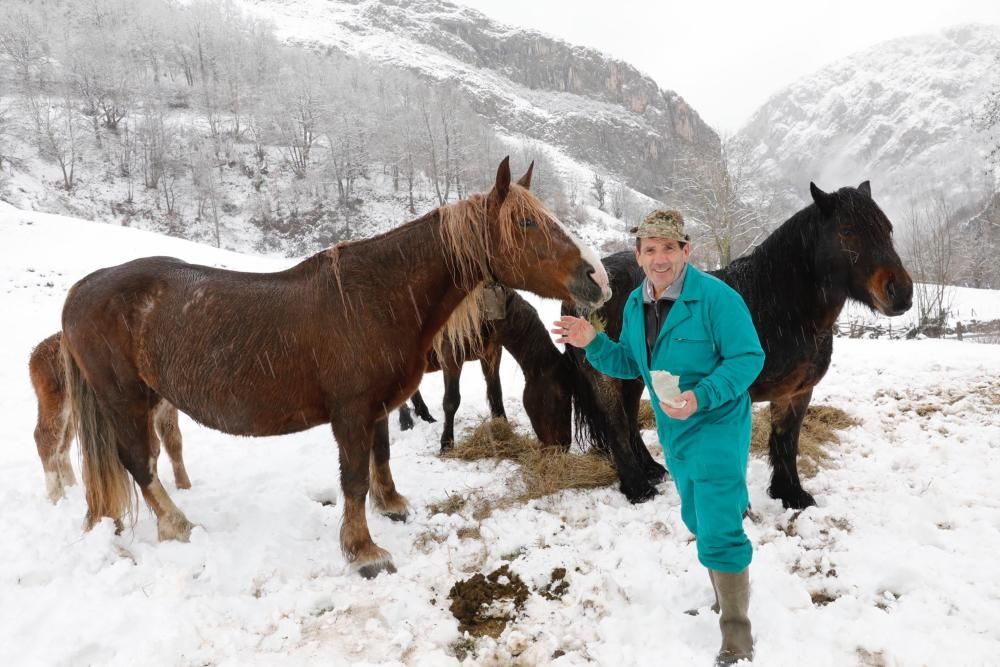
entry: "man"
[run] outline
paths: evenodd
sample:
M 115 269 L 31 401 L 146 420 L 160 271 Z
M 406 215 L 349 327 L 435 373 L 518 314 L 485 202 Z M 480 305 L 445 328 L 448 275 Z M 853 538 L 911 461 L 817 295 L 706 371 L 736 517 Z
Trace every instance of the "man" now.
M 746 472 L 751 430 L 749 387 L 763 367 L 764 357 L 749 311 L 739 294 L 721 281 L 687 264 L 692 250 L 678 211 L 656 210 L 631 231 L 636 236 L 635 256 L 646 277 L 625 303 L 620 341 L 614 342 L 603 332 L 599 334 L 587 320 L 564 315 L 555 325 L 559 341 L 584 348 L 591 366 L 608 375 L 626 380 L 642 376 L 652 396 L 658 434 L 667 465 L 680 496 L 682 520 L 695 536 L 699 561 L 708 568 L 720 610 L 722 645 L 715 664 L 728 665 L 753 656 L 753 643 L 748 615 L 749 575 L 752 548 L 741 523 L 748 504 Z M 650 371 L 667 371 L 679 377 L 681 394 L 668 405 L 655 396 Z

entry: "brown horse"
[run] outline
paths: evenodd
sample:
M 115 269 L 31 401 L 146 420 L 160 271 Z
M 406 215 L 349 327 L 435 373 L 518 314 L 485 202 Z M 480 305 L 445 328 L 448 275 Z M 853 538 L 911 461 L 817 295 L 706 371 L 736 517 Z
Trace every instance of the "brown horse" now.
M 846 301 L 852 299 L 888 316 L 899 316 L 912 306 L 913 284 L 893 245 L 891 223 L 873 199 L 868 181 L 855 188 L 847 186 L 829 194 L 810 183 L 813 204 L 793 215 L 751 253 L 712 273 L 740 293 L 749 309 L 766 356 L 764 368 L 749 389 L 752 401 L 770 401 L 769 457 L 773 471 L 768 493 L 789 508 L 801 509 L 816 504 L 813 496 L 803 489 L 796 469 L 800 429 L 814 389 L 829 368 L 833 349 L 833 327 Z M 588 382 L 573 394 L 577 420 L 594 445 L 613 456 L 621 481 L 621 490 L 635 503 L 655 496 L 654 486 L 667 472 L 651 457 L 642 440 L 637 418 L 643 386 L 642 380 L 619 381 L 602 375 L 585 362 L 581 351 L 568 347 L 566 354 L 575 358 Z M 614 286 L 614 297 L 599 310 L 612 339 L 620 335 L 624 306 L 629 295 L 645 278 L 631 250 L 603 259 Z
M 576 385 L 575 366 L 559 351 L 533 306 L 513 290 L 502 288 L 495 291 L 500 308 L 495 316 L 483 318 L 480 335 L 481 344 L 454 344 L 446 338 L 440 358 L 433 350 L 429 356 L 427 372 L 442 370 L 445 386 L 443 405 L 445 420 L 441 438 L 441 451 L 453 448 L 455 415 L 461 402 L 460 380 L 464 363 L 479 359 L 486 382 L 488 403 L 493 418 L 506 418 L 499 372 L 503 349 L 509 351 L 524 373 L 525 383 L 522 399 L 525 411 L 540 442 L 546 445 L 568 448 L 572 440 L 572 392 Z M 418 414 L 426 420 L 420 411 L 429 414 L 418 390 L 411 399 Z M 411 426 L 412 419 L 405 404 L 399 408 L 401 426 L 408 417 Z
M 380 236 L 327 249 L 282 272 L 265 274 L 226 271 L 163 257 L 141 259 L 90 274 L 70 288 L 63 311 L 63 344 L 73 408 L 78 417 L 88 504 L 88 526 L 106 515 L 115 518 L 131 511 L 135 500 L 130 474 L 157 517 L 159 539 L 188 540 L 192 525 L 159 483 L 151 458 L 152 414 L 164 399 L 202 424 L 234 435 L 282 435 L 329 423 L 338 446 L 345 509 L 340 537 L 343 553 L 364 577 L 394 569 L 389 553 L 371 541 L 364 503 L 370 488 L 375 509 L 393 518 L 406 518 L 409 503 L 396 491 L 389 465 L 388 438 L 376 437 L 376 431 L 387 432 L 386 416 L 414 392 L 425 370 L 428 352 L 445 333 L 457 339 L 476 330 L 484 280 L 593 308 L 611 296 L 606 273 L 594 253 L 580 244 L 529 191 L 531 167 L 517 184 L 511 182 L 508 158 L 502 160 L 492 190 L 440 208 Z
M 61 333 L 57 332 L 40 342 L 32 351 L 29 361 L 30 378 L 38 401 L 38 416 L 34 436 L 37 449 L 44 470 L 47 494 L 53 504 L 65 496 L 65 487 L 75 485 L 76 480 L 69 458 L 69 450 L 77 429 L 72 417 L 70 402 L 65 380 L 64 362 L 60 352 Z M 187 490 L 191 485 L 182 457 L 182 438 L 178 426 L 177 409 L 163 401 L 153 416 L 154 428 L 157 437 L 153 443 L 152 458 L 157 457 L 161 441 L 171 460 L 176 487 Z

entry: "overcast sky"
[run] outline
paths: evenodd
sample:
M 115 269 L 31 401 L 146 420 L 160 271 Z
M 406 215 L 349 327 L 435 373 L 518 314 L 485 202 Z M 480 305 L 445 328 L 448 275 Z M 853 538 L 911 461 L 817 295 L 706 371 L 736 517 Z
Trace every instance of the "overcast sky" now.
M 941 0 L 937 2 L 893 0 L 812 0 L 759 0 L 752 2 L 724 2 L 717 0 L 687 0 L 683 3 L 624 0 L 453 0 L 505 23 L 533 28 L 576 44 L 595 47 L 628 62 L 654 78 L 661 87 L 679 92 L 715 129 L 732 132 L 739 128 L 754 110 L 785 85 L 841 57 L 891 38 L 937 31 L 951 25 L 970 22 L 1000 24 L 1000 0 Z

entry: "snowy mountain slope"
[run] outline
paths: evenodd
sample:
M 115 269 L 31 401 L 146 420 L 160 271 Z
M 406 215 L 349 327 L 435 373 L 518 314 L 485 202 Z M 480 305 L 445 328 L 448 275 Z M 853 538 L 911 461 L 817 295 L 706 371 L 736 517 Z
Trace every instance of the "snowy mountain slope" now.
M 686 145 L 700 153 L 718 154 L 718 137 L 676 92 L 661 90 L 653 80 L 630 65 L 589 48 L 574 46 L 537 32 L 499 24 L 475 10 L 438 0 L 347 1 L 287 0 L 240 0 L 240 4 L 256 15 L 274 22 L 278 36 L 292 43 L 317 45 L 414 71 L 431 80 L 456 82 L 477 111 L 506 132 L 550 144 L 572 159 L 625 180 L 633 189 L 655 198 L 664 198 L 674 170 L 673 160 L 679 146 Z
M 710 664 L 718 645 L 718 618 L 709 612 L 710 588 L 679 515 L 678 497 L 668 482 L 650 503 L 632 507 L 615 489 L 565 492 L 475 520 L 469 510 L 433 514 L 428 506 L 449 498 L 506 497 L 518 483 L 510 463 L 466 463 L 437 457 L 440 424 L 422 424 L 405 434 L 392 427 L 394 477 L 414 506 L 413 518 L 403 525 L 371 515 L 373 537 L 393 553 L 399 573 L 365 582 L 350 571 L 339 551 L 340 500 L 335 446 L 325 427 L 282 438 L 238 439 L 181 420 L 192 490 L 176 491 L 163 460 L 164 483 L 179 506 L 198 524 L 190 544 L 158 543 L 152 515 L 141 509 L 135 528 L 116 537 L 109 522 L 82 534 L 85 501 L 79 486 L 55 507 L 48 503 L 32 438 L 35 404 L 26 373 L 30 346 L 56 329 L 65 288 L 90 270 L 137 256 L 163 254 L 245 270 L 279 270 L 291 262 L 233 254 L 135 230 L 21 211 L 0 203 L 0 305 L 7 324 L 0 335 L 0 648 L 0 665 L 458 665 L 593 665 Z M 765 494 L 769 471 L 764 460 L 751 459 L 748 484 L 756 518 L 746 526 L 755 547 L 751 609 L 760 666 L 841 665 L 993 665 L 1000 640 L 1000 564 L 988 555 L 1000 551 L 1000 383 L 1000 346 L 938 341 L 837 340 L 831 370 L 815 392 L 814 403 L 840 407 L 862 422 L 842 433 L 832 466 L 807 484 L 821 504 L 802 513 L 785 511 Z M 454 582 L 508 563 L 532 590 L 524 609 L 497 639 L 463 640 L 446 596 Z M 475 364 L 464 372 L 459 431 L 488 414 L 483 383 Z M 526 425 L 519 398 L 523 378 L 507 356 L 502 371 L 507 413 Z M 556 567 L 566 568 L 567 593 L 557 600 L 538 594 Z M 441 416 L 441 376 L 429 374 L 421 387 L 435 415 Z M 548 319 L 558 304 L 534 300 Z
M 966 204 L 983 196 L 986 141 L 976 131 L 970 118 L 998 77 L 997 55 L 1000 51 L 1000 26 L 962 25 L 933 34 L 898 39 L 883 43 L 833 63 L 774 94 L 738 133 L 756 147 L 762 164 L 761 187 L 774 187 L 794 193 L 801 201 L 807 199 L 809 179 L 829 190 L 871 179 L 876 197 L 891 216 L 901 219 L 907 210 L 908 199 L 939 191 L 956 204 Z

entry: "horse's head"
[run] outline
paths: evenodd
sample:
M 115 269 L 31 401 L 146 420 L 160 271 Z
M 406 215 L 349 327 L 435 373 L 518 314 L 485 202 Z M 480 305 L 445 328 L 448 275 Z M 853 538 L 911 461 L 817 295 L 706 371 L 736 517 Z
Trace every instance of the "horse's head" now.
M 812 197 L 820 213 L 822 233 L 828 241 L 817 260 L 828 265 L 825 270 L 846 282 L 848 296 L 888 316 L 897 316 L 907 311 L 912 305 L 913 283 L 892 244 L 892 224 L 872 198 L 869 181 L 864 181 L 858 188 L 846 187 L 832 193 L 826 193 L 810 182 Z
M 494 278 L 508 287 L 530 291 L 544 297 L 574 303 L 581 309 L 594 309 L 610 298 L 611 294 L 607 273 L 595 252 L 580 242 L 529 190 L 534 163 L 516 183 L 511 182 L 509 158 L 505 158 L 498 168 L 495 185 L 486 197 L 486 228 L 489 257 L 488 264 Z

